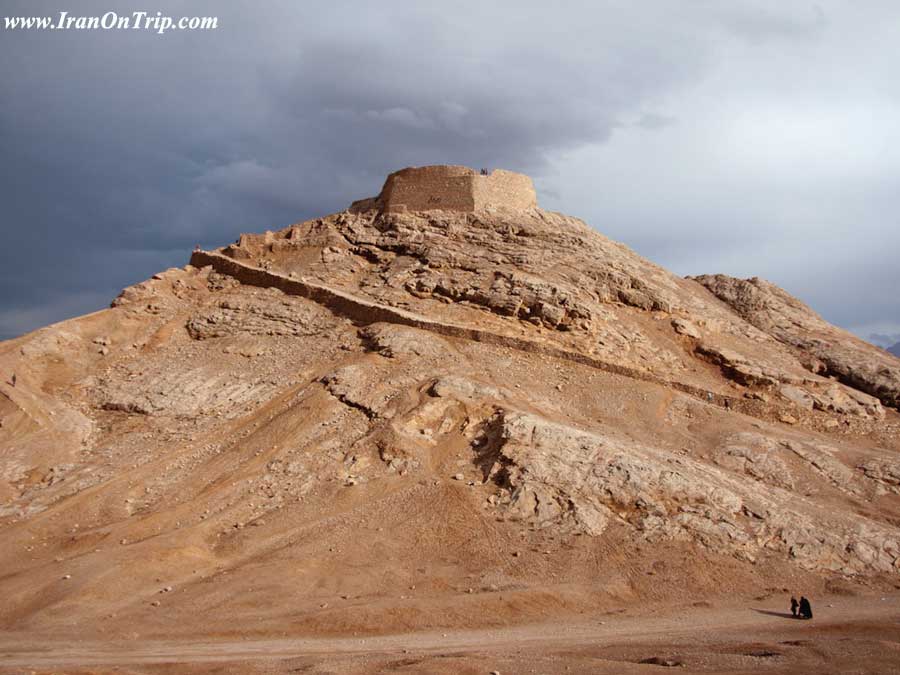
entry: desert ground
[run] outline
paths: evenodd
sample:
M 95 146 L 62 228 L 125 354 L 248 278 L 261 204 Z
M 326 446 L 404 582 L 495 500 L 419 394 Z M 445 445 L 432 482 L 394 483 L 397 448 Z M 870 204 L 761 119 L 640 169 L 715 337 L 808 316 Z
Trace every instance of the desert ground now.
M 82 639 L 57 635 L 5 634 L 0 643 L 0 672 L 5 673 L 290 673 L 491 673 L 651 673 L 673 668 L 677 672 L 730 673 L 888 673 L 900 671 L 900 592 L 880 594 L 822 596 L 817 603 L 813 621 L 794 620 L 786 610 L 782 595 L 742 599 L 723 599 L 715 604 L 701 600 L 687 605 L 648 604 L 580 614 L 566 619 L 476 630 L 451 630 L 380 634 L 376 626 L 337 637 L 267 636 L 183 640 L 145 639 L 136 631 L 122 640 Z

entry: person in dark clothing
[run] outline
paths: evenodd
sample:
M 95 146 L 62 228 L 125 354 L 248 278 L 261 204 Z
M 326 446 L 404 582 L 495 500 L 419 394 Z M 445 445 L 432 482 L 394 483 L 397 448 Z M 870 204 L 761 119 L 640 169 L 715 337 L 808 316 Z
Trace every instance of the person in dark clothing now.
M 799 604 L 796 598 L 793 595 L 790 600 L 790 607 L 792 616 L 797 617 L 797 615 Z
M 813 616 L 810 603 L 808 599 L 803 596 L 801 596 L 799 603 L 799 616 L 804 619 L 812 619 Z

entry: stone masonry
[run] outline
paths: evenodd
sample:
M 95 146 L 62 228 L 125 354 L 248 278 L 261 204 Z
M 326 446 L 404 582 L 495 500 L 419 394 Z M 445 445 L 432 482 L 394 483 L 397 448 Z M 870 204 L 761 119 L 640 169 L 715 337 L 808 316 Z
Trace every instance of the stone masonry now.
M 388 213 L 437 210 L 472 212 L 490 208 L 513 210 L 523 210 L 537 207 L 536 194 L 531 179 L 526 175 L 499 169 L 491 171 L 488 175 L 482 175 L 469 167 L 449 165 L 404 168 L 389 175 L 378 197 L 353 203 L 351 209 L 364 210 L 375 208 Z

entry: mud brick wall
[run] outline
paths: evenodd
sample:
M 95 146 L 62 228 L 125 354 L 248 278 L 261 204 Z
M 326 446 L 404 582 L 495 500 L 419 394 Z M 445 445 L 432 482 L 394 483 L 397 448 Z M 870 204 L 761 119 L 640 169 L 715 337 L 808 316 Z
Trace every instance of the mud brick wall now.
M 537 207 L 536 195 L 531 179 L 525 175 L 503 170 L 495 170 L 485 177 L 470 168 L 461 166 L 438 165 L 432 166 L 407 168 L 390 174 L 376 202 L 384 212 L 443 210 L 472 212 L 488 208 L 519 210 Z

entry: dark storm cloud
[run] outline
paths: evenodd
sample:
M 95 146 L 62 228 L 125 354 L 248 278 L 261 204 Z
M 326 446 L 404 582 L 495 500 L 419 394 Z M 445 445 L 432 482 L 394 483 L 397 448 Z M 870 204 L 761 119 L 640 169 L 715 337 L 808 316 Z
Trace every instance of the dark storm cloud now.
M 218 4 L 176 3 L 159 7 L 171 15 L 218 14 L 221 28 L 212 33 L 82 32 L 5 32 L 0 51 L 5 92 L 0 121 L 6 178 L 3 183 L 4 233 L 12 255 L 3 266 L 2 332 L 8 335 L 85 308 L 87 298 L 108 295 L 164 266 L 182 263 L 192 243 L 221 244 L 243 230 L 256 230 L 339 209 L 352 199 L 376 192 L 386 172 L 406 165 L 441 162 L 538 170 L 547 153 L 607 139 L 621 111 L 695 73 L 699 59 L 692 45 L 675 40 L 666 48 L 636 44 L 613 33 L 605 39 L 601 14 L 583 23 L 525 4 L 493 10 L 459 4 L 453 12 L 410 4 L 374 10 L 361 3 L 339 3 L 326 10 L 290 3 L 227 9 Z M 7 15 L 57 14 L 58 3 L 5 5 Z M 102 14 L 109 5 L 80 2 L 78 14 Z M 571 41 L 571 49 L 560 48 L 542 32 L 549 29 Z M 624 14 L 619 21 L 640 31 L 645 21 Z
M 6 255 L 0 276 L 0 338 L 103 305 L 121 288 L 167 266 L 184 264 L 192 244 L 221 245 L 243 231 L 263 230 L 343 208 L 353 199 L 377 193 L 386 172 L 408 165 L 447 163 L 509 168 L 534 174 L 544 200 L 566 199 L 568 184 L 585 183 L 583 217 L 602 228 L 610 213 L 589 179 L 602 168 L 578 163 L 578 152 L 595 147 L 613 147 L 616 136 L 629 129 L 666 138 L 690 131 L 693 113 L 677 107 L 719 68 L 733 46 L 817 41 L 832 20 L 816 6 L 786 9 L 778 4 L 696 2 L 626 3 L 569 3 L 562 10 L 543 3 L 328 3 L 159 3 L 132 7 L 174 15 L 218 15 L 220 28 L 211 32 L 0 32 L 0 141 L 5 175 L 0 187 Z M 633 211 L 619 216 L 630 224 L 620 236 L 644 253 L 675 261 L 672 251 L 699 232 L 709 232 L 713 217 L 735 218 L 734 208 L 696 194 L 667 217 L 646 208 L 638 197 L 645 186 L 635 180 L 616 201 Z M 616 165 L 638 161 L 675 167 L 692 161 L 689 142 L 677 154 L 638 158 L 617 155 L 603 160 Z M 50 3 L 5 3 L 4 15 L 52 15 L 73 7 Z M 722 242 L 707 236 L 691 253 L 697 264 L 721 261 Z M 79 2 L 77 14 L 103 14 L 110 4 Z M 665 232 L 673 247 L 662 251 L 647 227 Z M 644 228 L 629 226 L 640 215 L 646 216 Z M 841 317 L 849 324 L 863 321 L 849 314 Z M 119 15 L 132 9 L 115 2 Z

